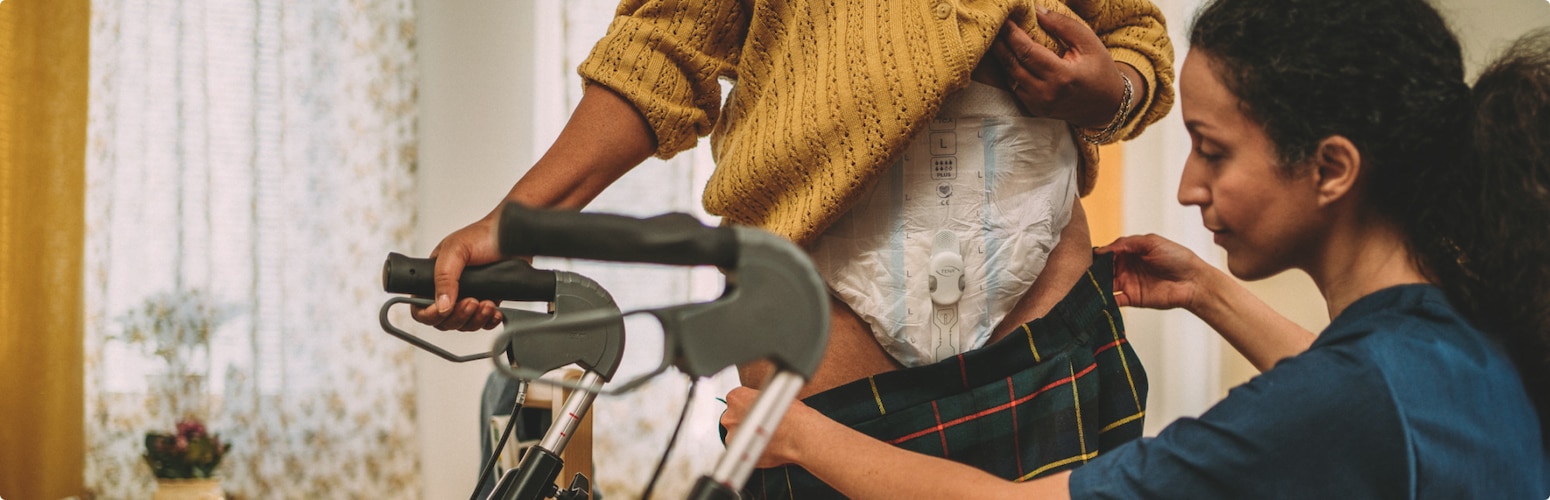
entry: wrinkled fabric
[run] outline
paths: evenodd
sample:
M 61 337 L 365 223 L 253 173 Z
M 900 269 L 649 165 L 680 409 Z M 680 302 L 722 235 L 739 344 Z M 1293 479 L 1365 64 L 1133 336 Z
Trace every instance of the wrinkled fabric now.
M 973 82 L 969 87 L 949 97 L 938 115 L 870 192 L 817 239 L 811 252 L 816 268 L 832 291 L 868 324 L 884 349 L 904 366 L 922 366 L 984 346 L 994 329 L 1038 277 L 1069 219 L 1076 196 L 1078 154 L 1065 121 L 1024 117 L 1011 93 Z M 942 305 L 944 295 L 954 302 Z

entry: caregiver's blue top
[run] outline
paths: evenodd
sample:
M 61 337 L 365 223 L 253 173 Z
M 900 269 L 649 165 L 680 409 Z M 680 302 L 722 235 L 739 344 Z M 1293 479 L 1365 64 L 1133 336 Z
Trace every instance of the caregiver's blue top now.
M 1550 464 L 1534 409 L 1512 363 L 1500 348 L 1461 317 L 1438 288 L 1425 284 L 1387 288 L 1356 301 L 1335 319 L 1306 352 L 1280 362 L 1273 369 L 1232 390 L 1226 398 L 1197 419 L 1176 420 L 1154 438 L 1143 438 L 1118 448 L 1073 471 L 1069 484 L 1073 498 L 1291 498 L 1550 499 Z

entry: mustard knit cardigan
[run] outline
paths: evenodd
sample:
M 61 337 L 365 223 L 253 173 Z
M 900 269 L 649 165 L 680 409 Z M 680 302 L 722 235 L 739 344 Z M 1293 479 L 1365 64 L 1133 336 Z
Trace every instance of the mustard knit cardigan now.
M 1056 42 L 1034 25 L 1033 5 L 1088 22 L 1116 60 L 1134 66 L 1146 80 L 1147 95 L 1136 95 L 1136 106 L 1115 137 L 1127 140 L 1166 114 L 1173 100 L 1173 52 L 1160 11 L 1146 0 L 834 0 L 624 0 L 607 32 L 578 70 L 587 82 L 607 86 L 632 102 L 654 130 L 658 156 L 666 158 L 694 146 L 698 136 L 709 133 L 716 167 L 704 193 L 705 209 L 732 222 L 761 227 L 806 246 L 862 196 L 903 151 L 918 130 L 934 116 L 946 96 L 967 85 L 972 70 L 987 51 L 1005 18 L 1028 28 L 1036 41 L 1057 50 Z M 1084 150 L 1079 192 L 1088 193 L 1096 176 L 1096 148 L 1078 140 Z M 718 82 L 722 77 L 735 82 L 723 108 Z

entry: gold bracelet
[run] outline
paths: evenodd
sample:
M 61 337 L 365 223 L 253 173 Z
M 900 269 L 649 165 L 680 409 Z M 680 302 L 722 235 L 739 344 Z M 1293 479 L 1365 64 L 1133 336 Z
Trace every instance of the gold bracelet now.
M 1102 128 L 1098 134 L 1090 135 L 1079 128 L 1079 135 L 1085 142 L 1095 145 L 1100 145 L 1110 142 L 1128 115 L 1132 104 L 1133 92 L 1133 86 L 1131 81 L 1122 71 L 1120 75 L 1124 83 L 1124 90 L 1119 110 L 1110 122 Z

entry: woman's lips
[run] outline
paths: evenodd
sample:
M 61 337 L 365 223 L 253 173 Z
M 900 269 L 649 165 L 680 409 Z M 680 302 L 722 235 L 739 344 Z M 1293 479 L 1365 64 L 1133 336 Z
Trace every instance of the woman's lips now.
M 1230 231 L 1223 229 L 1213 229 L 1208 227 L 1207 229 L 1213 233 L 1213 241 L 1217 246 L 1222 246 L 1227 237 L 1230 233 Z

